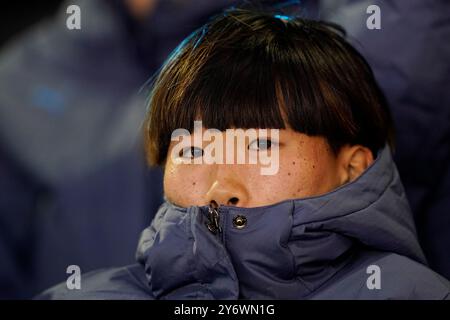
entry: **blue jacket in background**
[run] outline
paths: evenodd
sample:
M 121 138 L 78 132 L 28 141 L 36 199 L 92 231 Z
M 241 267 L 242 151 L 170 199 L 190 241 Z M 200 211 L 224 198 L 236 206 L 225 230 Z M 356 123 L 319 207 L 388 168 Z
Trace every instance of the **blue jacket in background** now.
M 212 234 L 205 225 L 208 221 L 208 207 L 181 208 L 167 202 L 162 205 L 152 223 L 142 234 L 137 253 L 137 264 L 121 268 L 97 271 L 81 276 L 81 290 L 68 290 L 64 283 L 41 294 L 39 299 L 444 299 L 449 298 L 450 283 L 427 267 L 424 255 L 418 242 L 411 212 L 397 171 L 391 156 L 390 149 L 386 147 L 371 166 L 356 180 L 324 195 L 302 199 L 287 200 L 273 205 L 254 208 L 244 208 L 228 206 L 219 207 L 221 233 Z M 242 230 L 233 227 L 233 218 L 237 215 L 244 215 L 248 222 Z M 379 272 L 379 289 L 372 287 L 370 277 L 375 267 Z

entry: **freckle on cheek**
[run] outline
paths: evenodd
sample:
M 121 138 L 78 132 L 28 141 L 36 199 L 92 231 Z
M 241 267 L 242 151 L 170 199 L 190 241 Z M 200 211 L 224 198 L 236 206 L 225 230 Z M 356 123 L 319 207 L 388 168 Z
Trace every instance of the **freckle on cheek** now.
M 292 164 L 295 165 L 295 161 L 293 161 Z
M 196 182 L 193 182 L 192 185 L 196 185 Z
M 292 173 L 288 172 L 288 176 L 292 175 L 290 174 Z

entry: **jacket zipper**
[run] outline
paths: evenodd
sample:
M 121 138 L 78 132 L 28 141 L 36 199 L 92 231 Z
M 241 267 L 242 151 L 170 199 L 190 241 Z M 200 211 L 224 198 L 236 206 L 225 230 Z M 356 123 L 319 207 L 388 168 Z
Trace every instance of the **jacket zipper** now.
M 209 205 L 208 210 L 208 221 L 205 223 L 209 231 L 215 235 L 219 234 L 220 236 L 222 232 L 222 229 L 220 225 L 220 207 L 214 202 L 213 202 Z

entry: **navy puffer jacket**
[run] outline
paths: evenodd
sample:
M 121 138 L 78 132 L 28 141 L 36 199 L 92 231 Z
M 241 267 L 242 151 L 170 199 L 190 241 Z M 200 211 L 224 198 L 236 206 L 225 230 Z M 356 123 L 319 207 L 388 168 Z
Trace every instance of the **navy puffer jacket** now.
M 379 154 L 375 162 L 356 180 L 322 196 L 288 200 L 264 207 L 246 208 L 227 206 L 219 207 L 221 232 L 212 233 L 207 226 L 211 219 L 208 207 L 181 208 L 167 202 L 161 206 L 153 222 L 142 234 L 137 253 L 138 264 L 125 267 L 94 272 L 81 277 L 81 290 L 68 290 L 65 283 L 43 293 L 39 298 L 46 299 L 303 299 L 444 299 L 449 297 L 450 287 L 449 282 L 428 268 L 421 248 L 418 242 L 412 215 L 389 148 L 385 147 Z M 236 228 L 232 220 L 239 214 L 247 219 L 244 228 Z

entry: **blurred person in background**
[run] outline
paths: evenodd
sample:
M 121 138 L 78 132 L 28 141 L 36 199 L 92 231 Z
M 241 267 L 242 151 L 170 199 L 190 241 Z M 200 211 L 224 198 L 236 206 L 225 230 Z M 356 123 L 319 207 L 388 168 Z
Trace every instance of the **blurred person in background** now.
M 159 170 L 150 170 L 145 166 L 139 131 L 145 109 L 144 96 L 137 94 L 140 88 L 180 40 L 203 23 L 204 19 L 231 1 L 192 0 L 188 1 L 126 0 L 82 0 L 64 2 L 55 17 L 37 25 L 5 46 L 0 56 L 0 298 L 28 298 L 50 285 L 67 279 L 66 269 L 70 265 L 78 265 L 82 272 L 98 268 L 122 265 L 134 261 L 133 253 L 139 234 L 151 220 L 162 199 L 161 174 Z M 67 6 L 77 4 L 81 10 L 81 30 L 69 30 L 66 26 Z

